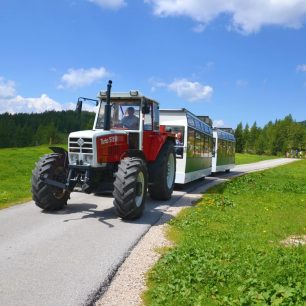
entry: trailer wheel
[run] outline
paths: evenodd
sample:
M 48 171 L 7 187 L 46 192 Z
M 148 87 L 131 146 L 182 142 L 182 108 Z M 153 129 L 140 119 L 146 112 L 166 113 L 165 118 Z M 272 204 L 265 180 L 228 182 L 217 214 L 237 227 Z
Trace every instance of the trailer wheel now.
M 123 219 L 133 219 L 137 218 L 141 216 L 145 206 L 145 201 L 147 190 L 147 182 L 148 178 L 147 169 L 144 161 L 140 158 L 131 157 L 127 157 L 122 160 L 118 167 L 118 170 L 115 175 L 114 189 L 113 193 L 114 199 L 114 205 L 117 215 Z
M 150 169 L 150 178 L 149 191 L 151 198 L 158 200 L 167 200 L 171 197 L 174 187 L 176 168 L 176 158 L 174 146 L 173 142 L 167 141 L 164 146 L 161 150 L 157 159 Z
M 44 210 L 49 211 L 58 210 L 63 208 L 67 203 L 69 196 L 69 192 L 65 190 L 52 186 L 48 185 L 42 180 L 42 176 L 61 182 L 66 182 L 67 174 L 67 170 L 65 167 L 65 157 L 61 154 L 54 153 L 45 155 L 36 163 L 36 168 L 32 172 L 32 197 L 36 205 Z

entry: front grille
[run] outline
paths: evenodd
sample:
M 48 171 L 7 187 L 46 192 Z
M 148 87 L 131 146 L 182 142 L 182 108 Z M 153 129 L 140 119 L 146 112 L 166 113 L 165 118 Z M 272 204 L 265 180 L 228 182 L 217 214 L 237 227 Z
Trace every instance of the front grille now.
M 80 153 L 89 154 L 93 154 L 92 141 L 92 139 L 91 138 L 69 138 L 69 152 L 72 153 Z M 81 147 L 78 142 L 83 143 L 83 144 Z M 82 141 L 80 141 L 80 139 L 84 140 Z

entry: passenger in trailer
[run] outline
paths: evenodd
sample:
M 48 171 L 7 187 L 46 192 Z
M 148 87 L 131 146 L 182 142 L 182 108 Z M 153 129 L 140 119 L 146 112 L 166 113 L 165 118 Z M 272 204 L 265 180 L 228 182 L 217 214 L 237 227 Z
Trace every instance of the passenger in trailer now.
M 179 157 L 183 157 L 183 146 L 184 146 L 182 133 L 180 132 L 179 131 L 176 135 L 176 155 Z

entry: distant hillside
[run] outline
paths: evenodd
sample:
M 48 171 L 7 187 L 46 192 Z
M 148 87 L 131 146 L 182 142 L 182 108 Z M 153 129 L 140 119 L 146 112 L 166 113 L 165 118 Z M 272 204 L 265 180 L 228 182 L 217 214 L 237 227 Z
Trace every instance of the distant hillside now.
M 306 120 L 305 120 L 301 122 L 299 122 L 299 123 L 306 126 Z
M 59 112 L 53 111 L 47 111 L 49 112 L 30 114 L 23 113 L 17 114 L 7 114 L 9 113 L 0 114 L 0 148 L 11 147 L 20 147 L 33 146 L 43 144 L 66 143 L 68 134 L 73 131 L 87 129 L 91 129 L 93 124 L 95 114 L 90 112 L 82 112 L 81 115 L 73 111 L 63 111 Z

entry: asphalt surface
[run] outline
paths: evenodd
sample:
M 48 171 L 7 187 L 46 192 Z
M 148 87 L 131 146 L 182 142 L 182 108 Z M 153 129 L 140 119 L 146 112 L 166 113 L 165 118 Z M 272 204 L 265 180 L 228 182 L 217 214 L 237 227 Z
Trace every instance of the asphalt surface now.
M 116 216 L 110 195 L 99 196 L 89 195 L 77 192 L 73 193 L 66 209 L 53 213 L 44 213 L 31 202 L 1 210 L 0 217 L 0 305 L 10 306 L 17 305 L 37 306 L 48 305 L 90 305 L 95 298 L 101 293 L 118 268 L 138 241 L 169 207 L 187 193 L 193 190 L 217 180 L 222 181 L 226 178 L 239 175 L 247 172 L 269 168 L 293 161 L 289 159 L 277 159 L 237 167 L 227 174 L 219 174 L 215 177 L 189 184 L 181 190 L 175 190 L 172 199 L 166 202 L 154 202 L 148 197 L 145 213 L 140 219 L 130 222 L 125 222 Z

